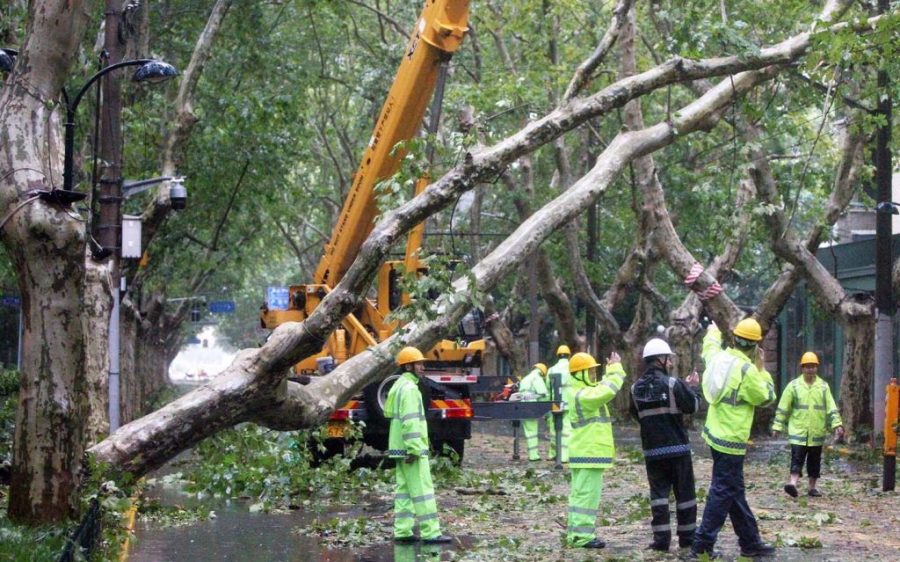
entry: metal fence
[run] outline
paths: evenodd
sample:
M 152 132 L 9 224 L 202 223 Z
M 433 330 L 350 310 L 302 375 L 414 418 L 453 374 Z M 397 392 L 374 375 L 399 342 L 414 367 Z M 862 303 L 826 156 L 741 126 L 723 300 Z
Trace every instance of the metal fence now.
M 102 510 L 98 498 L 93 498 L 86 513 L 79 524 L 68 539 L 58 562 L 72 562 L 84 560 L 90 560 L 100 539 L 102 527 Z

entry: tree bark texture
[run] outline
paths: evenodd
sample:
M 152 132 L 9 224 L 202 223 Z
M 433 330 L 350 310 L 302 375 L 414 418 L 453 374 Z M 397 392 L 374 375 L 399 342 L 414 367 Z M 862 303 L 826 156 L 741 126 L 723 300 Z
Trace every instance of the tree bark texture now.
M 874 373 L 874 352 L 875 330 L 874 323 L 871 318 L 857 317 L 842 323 L 844 339 L 844 359 L 843 363 L 840 395 L 842 420 L 845 426 L 845 431 L 853 439 L 865 428 L 871 429 L 872 414 L 871 409 L 872 380 L 871 373 Z
M 96 443 L 109 433 L 108 399 L 109 347 L 109 322 L 112 303 L 110 297 L 112 285 L 110 274 L 111 264 L 109 260 L 99 263 L 89 257 L 85 261 L 84 305 L 83 314 L 85 341 L 85 373 L 86 395 L 89 405 L 89 415 L 85 431 L 86 443 Z
M 32 190 L 48 190 L 61 183 L 62 143 L 60 137 L 60 112 L 55 104 L 87 23 L 92 2 L 47 0 L 31 4 L 29 36 L 19 53 L 16 67 L 0 92 L 0 207 L 7 213 L 16 209 L 2 229 L 2 239 L 13 263 L 21 296 L 25 321 L 22 348 L 22 374 L 16 422 L 8 515 L 12 521 L 32 523 L 62 521 L 74 515 L 77 509 L 78 473 L 84 447 L 87 412 L 82 306 L 85 252 L 83 223 L 70 214 L 72 210 L 40 201 Z

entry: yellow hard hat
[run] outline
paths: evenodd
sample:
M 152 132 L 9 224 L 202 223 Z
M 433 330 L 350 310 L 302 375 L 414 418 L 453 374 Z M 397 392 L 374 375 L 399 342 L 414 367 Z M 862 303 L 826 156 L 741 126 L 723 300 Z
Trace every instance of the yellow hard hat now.
M 733 331 L 734 335 L 750 341 L 762 341 L 762 330 L 760 325 L 754 318 L 745 318 L 737 324 Z
M 557 356 L 564 355 L 571 355 L 571 353 L 570 349 L 567 345 L 563 344 L 558 347 L 556 352 Z
M 569 369 L 570 373 L 575 373 L 590 368 L 599 366 L 599 363 L 590 354 L 583 352 L 579 352 L 572 356 L 569 362 Z
M 412 363 L 426 361 L 423 355 L 416 347 L 405 347 L 396 355 L 396 363 L 401 366 Z
M 546 375 L 548 370 L 547 366 L 543 363 L 537 363 L 532 367 L 537 369 L 540 371 L 542 375 Z
M 801 366 L 810 364 L 819 365 L 819 360 L 816 354 L 813 352 L 808 351 L 803 354 L 800 360 L 800 364 Z

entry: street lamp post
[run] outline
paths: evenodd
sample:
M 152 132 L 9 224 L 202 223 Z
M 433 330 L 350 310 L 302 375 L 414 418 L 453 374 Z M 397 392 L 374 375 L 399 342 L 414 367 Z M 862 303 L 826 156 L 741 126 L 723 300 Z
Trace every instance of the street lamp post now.
M 70 102 L 67 98 L 67 108 L 65 128 L 64 161 L 63 189 L 67 191 L 73 191 L 74 145 L 75 115 L 78 106 L 84 95 L 93 83 L 108 73 L 119 68 L 130 66 L 139 66 L 132 77 L 132 81 L 139 82 L 147 81 L 152 82 L 160 82 L 178 75 L 178 71 L 172 66 L 164 62 L 153 59 L 135 59 L 124 61 L 105 67 L 90 78 Z
M 87 194 L 74 191 L 74 147 L 75 117 L 78 106 L 86 92 L 102 77 L 120 68 L 138 66 L 131 79 L 136 82 L 160 82 L 178 75 L 177 70 L 169 64 L 153 59 L 136 59 L 118 62 L 105 67 L 90 77 L 71 101 L 63 90 L 66 103 L 64 153 L 63 189 L 48 192 L 45 197 L 49 200 L 62 203 L 68 203 L 82 199 Z M 104 259 L 109 256 L 113 256 L 111 267 L 115 285 L 112 289 L 112 307 L 108 328 L 109 348 L 109 361 L 108 386 L 110 433 L 120 426 L 119 396 L 120 392 L 120 365 L 119 324 L 121 279 L 116 252 L 118 248 L 119 233 L 115 229 L 115 225 L 103 225 L 108 230 L 112 229 L 111 236 L 101 236 L 105 244 L 99 247 L 89 234 L 89 239 L 92 243 L 92 252 L 95 259 Z M 113 216 L 118 216 L 121 202 L 122 180 L 116 171 L 112 196 L 101 197 L 101 204 L 114 205 Z M 121 106 L 115 97 L 110 113 L 110 128 L 119 128 L 118 115 Z M 121 153 L 114 149 L 117 154 L 113 159 L 120 161 Z

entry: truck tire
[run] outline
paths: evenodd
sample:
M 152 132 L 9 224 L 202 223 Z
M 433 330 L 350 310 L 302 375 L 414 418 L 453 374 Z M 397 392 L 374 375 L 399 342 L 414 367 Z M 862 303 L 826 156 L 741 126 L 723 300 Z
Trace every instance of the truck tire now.
M 372 425 L 385 427 L 389 425 L 389 421 L 384 414 L 384 405 L 389 391 L 400 375 L 390 375 L 381 381 L 371 384 L 364 388 L 363 395 L 368 418 L 367 423 Z

